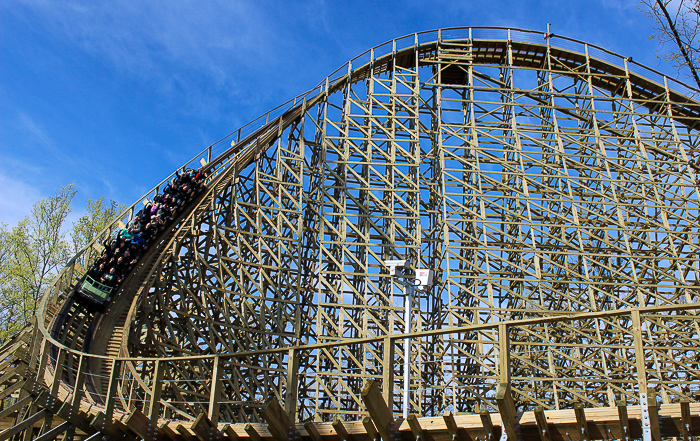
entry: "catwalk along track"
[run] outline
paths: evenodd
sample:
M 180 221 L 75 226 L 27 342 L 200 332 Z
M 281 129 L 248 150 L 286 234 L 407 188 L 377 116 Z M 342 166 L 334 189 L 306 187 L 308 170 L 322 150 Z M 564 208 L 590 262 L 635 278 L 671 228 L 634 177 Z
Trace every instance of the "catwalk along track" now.
M 108 300 L 99 306 L 76 294 L 110 235 L 131 224 L 144 205 L 161 197 L 177 171 L 125 210 L 93 243 L 75 256 L 46 290 L 32 324 L 0 347 L 0 439 L 119 439 L 335 441 L 558 440 L 692 438 L 700 435 L 700 199 L 699 92 L 629 59 L 576 40 L 531 31 L 500 28 L 454 28 L 407 35 L 366 51 L 321 81 L 317 87 L 272 110 L 209 147 L 178 169 L 200 169 L 207 174 L 205 186 L 165 223 Z M 432 271 L 432 282 L 414 290 L 415 270 Z M 390 274 L 400 260 L 404 278 Z

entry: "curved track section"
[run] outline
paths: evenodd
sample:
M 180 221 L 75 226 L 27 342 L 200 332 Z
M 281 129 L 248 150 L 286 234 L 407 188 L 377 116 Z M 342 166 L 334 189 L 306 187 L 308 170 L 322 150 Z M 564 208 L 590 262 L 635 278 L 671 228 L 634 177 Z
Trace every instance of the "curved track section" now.
M 204 163 L 210 174 L 206 189 L 151 246 L 105 311 L 94 313 L 68 294 L 100 247 L 90 246 L 73 259 L 45 295 L 35 326 L 5 345 L 0 393 L 12 397 L 0 417 L 14 419 L 0 437 L 92 436 L 185 439 L 196 437 L 307 439 L 436 438 L 587 439 L 683 437 L 700 434 L 699 234 L 700 105 L 692 98 L 696 91 L 605 50 L 575 41 L 522 30 L 462 28 L 409 35 L 363 53 L 307 92 L 196 155 L 185 167 Z M 410 296 L 388 272 L 385 261 L 404 258 L 412 267 L 432 270 L 434 285 Z M 126 223 L 138 209 L 139 200 L 118 219 Z M 157 195 L 167 178 L 142 199 Z

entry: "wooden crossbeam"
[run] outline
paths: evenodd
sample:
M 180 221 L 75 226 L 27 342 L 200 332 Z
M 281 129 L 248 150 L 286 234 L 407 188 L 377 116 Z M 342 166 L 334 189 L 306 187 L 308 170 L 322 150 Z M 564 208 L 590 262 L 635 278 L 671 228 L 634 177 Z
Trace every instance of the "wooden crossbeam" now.
M 383 441 L 392 441 L 391 436 L 391 430 L 393 423 L 393 416 L 382 396 L 382 394 L 374 380 L 368 380 L 365 384 L 361 392 L 361 397 L 380 436 Z

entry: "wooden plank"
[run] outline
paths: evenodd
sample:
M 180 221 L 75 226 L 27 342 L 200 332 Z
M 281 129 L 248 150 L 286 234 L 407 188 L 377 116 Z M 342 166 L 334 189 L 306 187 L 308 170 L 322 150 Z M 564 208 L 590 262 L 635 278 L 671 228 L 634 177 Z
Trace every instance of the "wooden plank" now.
M 628 414 L 626 402 L 623 400 L 619 400 L 621 401 L 617 401 L 616 405 L 618 413 L 618 418 L 620 426 L 621 440 L 624 441 L 630 441 L 631 437 L 630 434 L 630 430 Z
M 680 430 L 683 441 L 690 441 L 691 434 L 693 433 L 692 423 L 690 411 L 689 398 L 682 398 L 680 402 L 681 416 L 681 430 Z
M 252 425 L 248 423 L 244 426 L 244 430 L 248 435 L 250 437 L 251 441 L 263 441 L 263 439 Z
M 229 440 L 237 441 L 241 438 L 240 437 L 230 424 L 226 424 L 223 429 L 222 432 L 227 436 Z
M 155 361 L 154 374 L 151 384 L 152 382 L 148 414 L 154 425 L 156 425 L 160 414 L 161 404 L 160 402 L 162 394 L 163 379 L 166 361 L 160 359 Z
M 50 441 L 54 439 L 59 435 L 68 430 L 72 423 L 65 421 L 64 422 L 51 429 L 33 440 L 36 441 Z
M 514 401 L 512 397 L 510 383 L 500 383 L 497 390 L 496 399 L 500 416 L 502 421 L 502 430 L 505 430 L 509 441 L 513 441 L 517 440 L 517 432 L 516 411 Z
M 0 433 L 0 441 L 7 440 L 26 429 L 31 427 L 38 421 L 45 417 L 47 413 L 46 410 L 40 410 L 26 419 L 11 427 Z
M 108 422 L 112 419 L 114 407 L 117 395 L 117 385 L 121 363 L 119 360 L 113 360 L 112 366 L 110 372 L 104 413 Z
M 505 323 L 501 323 L 498 328 L 499 350 L 499 365 L 500 383 L 510 383 L 510 365 L 511 365 L 509 332 L 508 327 Z
M 380 436 L 383 441 L 392 441 L 391 434 L 391 430 L 393 423 L 393 416 L 382 396 L 382 394 L 374 380 L 368 380 L 365 384 L 361 392 L 361 397 Z
M 650 392 L 647 399 L 649 415 L 650 424 L 651 428 L 652 441 L 661 441 L 661 434 L 659 421 L 658 408 L 656 394 L 652 392 Z
M 497 435 L 494 429 L 493 423 L 491 418 L 491 414 L 486 409 L 480 410 L 480 418 L 482 422 L 483 427 L 486 439 L 486 441 L 494 441 L 497 439 Z
M 382 363 L 383 371 L 382 384 L 384 401 L 388 404 L 393 403 L 394 373 L 395 345 L 391 337 L 384 337 L 383 342 L 383 350 L 384 350 Z
M 322 441 L 322 438 L 317 428 L 316 427 L 314 422 L 310 421 L 309 421 L 304 424 L 304 428 L 306 432 L 311 439 L 313 441 Z
M 295 420 L 296 418 L 298 394 L 298 374 L 300 362 L 300 358 L 299 351 L 295 349 L 289 349 L 288 354 L 288 359 L 286 385 L 284 401 L 285 401 L 285 413 Z
M 290 431 L 296 431 L 289 417 L 280 404 L 276 396 L 272 395 L 263 406 L 261 410 L 261 415 L 268 425 L 268 429 L 275 439 L 281 441 L 289 441 L 290 436 Z
M 380 436 L 371 418 L 366 416 L 362 420 L 363 427 L 364 427 L 368 437 L 370 438 L 370 440 L 376 441 L 380 439 Z
M 417 441 L 427 441 L 427 438 L 416 415 L 414 414 L 409 414 L 407 417 L 407 421 L 408 423 L 414 438 Z
M 83 388 L 85 378 L 85 374 L 87 361 L 87 357 L 81 354 L 79 360 L 78 368 L 75 380 L 73 394 L 71 402 L 72 408 L 76 413 L 79 408 L 80 402 L 84 393 Z
M 534 410 L 535 419 L 536 421 L 540 438 L 541 441 L 552 441 L 551 439 L 550 432 L 545 414 L 542 406 L 536 406 Z
M 218 422 L 219 418 L 219 413 L 222 390 L 221 365 L 221 357 L 216 356 L 213 362 L 211 388 L 208 410 L 208 415 L 215 426 Z
M 125 425 L 132 431 L 140 437 L 144 439 L 151 439 L 155 438 L 155 427 L 150 419 L 142 412 L 138 409 L 134 409 L 125 420 Z
M 336 416 L 332 422 L 332 426 L 338 436 L 340 437 L 341 441 L 349 441 L 350 437 L 344 425 L 342 420 Z
M 577 428 L 579 432 L 580 439 L 584 441 L 590 441 L 590 437 L 588 429 L 588 426 L 583 405 L 582 403 L 574 403 L 574 409 L 576 420 Z
M 208 441 L 214 439 L 218 439 L 222 438 L 222 436 L 218 429 L 211 421 L 204 412 L 200 413 L 191 427 L 191 430 L 200 441 Z
M 158 432 L 161 436 L 173 441 L 182 441 L 185 439 L 177 433 L 166 424 L 161 422 L 158 427 Z
M 23 398 L 17 401 L 17 402 L 5 409 L 0 412 L 0 420 L 17 411 L 32 402 L 33 396 L 28 395 Z
M 196 441 L 199 439 L 198 438 L 194 436 L 190 430 L 184 426 L 180 424 L 176 426 L 176 432 L 186 441 Z
M 102 433 L 112 439 L 123 439 L 127 432 L 121 429 L 121 426 L 114 424 L 111 420 L 106 418 L 103 412 L 98 412 L 92 420 L 91 419 L 90 425 L 92 428 Z
M 445 411 L 443 414 L 443 419 L 446 425 L 448 433 L 452 435 L 453 440 L 461 441 L 465 441 L 465 438 L 462 433 L 457 424 L 453 414 L 451 411 Z

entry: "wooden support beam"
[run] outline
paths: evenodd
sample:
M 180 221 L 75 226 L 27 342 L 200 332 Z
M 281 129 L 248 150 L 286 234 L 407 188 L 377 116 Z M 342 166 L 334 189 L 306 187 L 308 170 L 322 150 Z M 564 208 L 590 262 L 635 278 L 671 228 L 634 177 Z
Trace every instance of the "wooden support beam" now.
M 381 438 L 371 418 L 366 416 L 362 418 L 362 423 L 369 438 L 374 441 L 377 441 Z
M 188 428 L 180 424 L 176 426 L 176 429 L 177 433 L 186 441 L 197 441 L 197 439 Z
M 392 441 L 391 436 L 391 431 L 393 423 L 393 416 L 386 403 L 383 398 L 382 394 L 374 380 L 368 380 L 365 384 L 361 392 L 361 397 L 380 436 L 383 441 Z
M 177 433 L 166 424 L 161 422 L 158 427 L 158 433 L 168 439 L 174 441 L 182 441 L 185 439 Z
M 480 418 L 482 422 L 483 427 L 486 439 L 486 441 L 494 441 L 498 438 L 494 428 L 489 410 L 483 409 L 480 412 Z
M 98 412 L 95 416 L 90 422 L 90 426 L 97 431 L 102 433 L 107 436 L 111 439 L 123 439 L 127 432 L 121 429 L 124 424 L 118 425 L 107 419 L 103 412 Z
M 382 396 L 384 400 L 389 406 L 393 405 L 394 374 L 395 343 L 390 337 L 385 337 L 383 340 L 383 358 L 382 362 L 383 370 L 382 384 L 383 392 Z
M 541 441 L 552 441 L 550 434 L 550 432 L 544 411 L 542 406 L 535 406 L 534 412 L 539 434 Z
M 0 420 L 4 419 L 4 418 L 13 413 L 21 409 L 32 402 L 33 397 L 31 395 L 27 395 L 12 405 L 1 411 L 0 412 Z
M 47 412 L 44 410 L 40 410 L 26 419 L 11 427 L 0 433 L 0 441 L 8 440 L 9 439 L 28 428 L 32 427 L 35 423 L 45 417 Z
M 64 422 L 49 430 L 45 433 L 38 437 L 33 440 L 36 441 L 49 441 L 53 440 L 61 434 L 68 430 L 72 423 L 65 421 Z
M 224 427 L 222 432 L 226 435 L 229 440 L 237 441 L 241 438 L 240 437 L 230 424 L 226 424 Z
M 517 441 L 517 432 L 516 411 L 514 401 L 512 397 L 510 383 L 500 383 L 497 390 L 496 399 L 500 416 L 502 420 L 502 430 L 505 430 L 509 441 Z
M 218 422 L 219 418 L 219 413 L 222 390 L 221 365 L 221 358 L 217 355 L 214 359 L 213 364 L 211 386 L 210 396 L 208 410 L 208 415 L 215 426 Z
M 461 441 L 465 441 L 465 437 L 464 437 L 456 423 L 453 413 L 451 411 L 447 411 L 443 413 L 443 419 L 446 425 L 447 429 L 451 436 L 452 440 Z
M 311 439 L 313 441 L 322 441 L 322 438 L 316 427 L 314 422 L 310 421 L 309 421 L 304 424 L 304 428 L 306 432 Z
M 410 414 L 407 416 L 407 420 L 415 441 L 428 441 L 424 431 L 423 430 L 417 417 L 415 414 Z
M 192 425 L 191 430 L 200 441 L 207 441 L 224 438 L 223 437 L 216 426 L 212 422 L 205 413 L 200 413 Z
M 255 428 L 250 424 L 246 424 L 244 427 L 244 431 L 247 433 L 251 440 L 252 441 L 263 441 L 262 437 L 259 434 Z
M 690 411 L 689 400 L 688 398 L 682 398 L 680 402 L 681 416 L 681 426 L 680 430 L 681 436 L 683 441 L 690 441 L 691 434 L 693 433 L 692 423 Z
M 120 370 L 121 366 L 121 361 L 114 359 L 112 365 L 109 377 L 107 393 L 104 413 L 105 417 L 108 422 L 112 419 L 114 407 L 117 395 L 117 384 Z
M 350 441 L 350 437 L 344 425 L 342 420 L 336 416 L 332 422 L 332 426 L 338 436 L 340 437 L 341 441 Z
M 630 428 L 627 407 L 626 401 L 622 400 L 616 402 L 620 426 L 621 440 L 624 441 L 631 441 Z
M 286 387 L 284 400 L 285 404 L 285 413 L 294 421 L 296 418 L 298 394 L 298 374 L 300 362 L 300 358 L 299 351 L 295 349 L 289 349 L 288 354 L 287 370 Z
M 166 361 L 161 359 L 155 361 L 154 373 L 152 381 L 151 393 L 149 407 L 149 415 L 155 426 L 157 423 L 160 413 L 161 405 L 160 401 L 161 397 L 163 382 L 164 372 Z
M 86 367 L 87 361 L 87 357 L 81 354 L 79 360 L 78 368 L 75 380 L 74 387 L 73 396 L 71 401 L 72 411 L 77 412 L 83 395 L 83 388 L 85 377 Z
M 650 427 L 651 429 L 652 441 L 661 441 L 661 434 L 659 421 L 658 408 L 656 396 L 655 392 L 649 392 L 647 397 L 647 401 L 649 416 Z
M 276 396 L 272 395 L 263 406 L 261 410 L 261 415 L 268 425 L 268 429 L 275 439 L 281 441 L 289 441 L 290 437 L 290 432 L 294 432 L 296 430 L 291 420 L 280 404 Z
M 138 409 L 134 409 L 129 415 L 125 421 L 126 427 L 145 440 L 155 439 L 157 428 L 147 416 Z
M 583 441 L 590 441 L 590 437 L 588 429 L 588 426 L 583 405 L 582 403 L 574 403 L 574 410 L 576 419 L 576 423 L 580 438 Z

